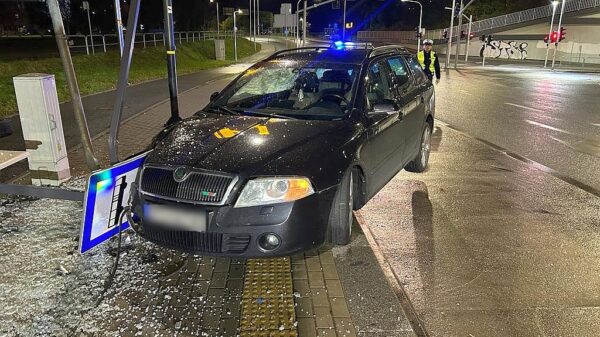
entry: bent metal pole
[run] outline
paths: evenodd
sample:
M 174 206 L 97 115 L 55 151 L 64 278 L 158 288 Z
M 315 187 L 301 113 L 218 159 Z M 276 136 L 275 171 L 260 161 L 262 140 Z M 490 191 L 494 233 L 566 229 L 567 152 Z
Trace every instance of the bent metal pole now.
M 178 101 L 178 89 L 176 65 L 176 54 L 173 14 L 172 0 L 164 0 L 164 19 L 165 33 L 167 42 L 166 47 L 168 74 L 169 92 L 170 96 L 171 116 L 165 125 L 168 126 L 181 121 L 179 114 Z
M 66 36 L 60 8 L 57 0 L 48 0 L 47 2 L 53 26 L 54 32 L 65 74 L 74 110 L 75 119 L 78 127 L 84 152 L 85 159 L 87 167 L 92 171 L 99 169 L 99 165 L 94 153 L 85 114 L 77 81 Z
M 116 96 L 110 125 L 108 142 L 109 148 L 109 156 L 111 164 L 115 164 L 119 162 L 118 149 L 118 135 L 123 108 L 124 96 L 128 83 L 128 79 L 131 62 L 135 40 L 136 29 L 139 16 L 140 0 L 132 0 L 130 4 L 128 18 L 124 49 L 120 64 L 120 71 L 117 86 Z

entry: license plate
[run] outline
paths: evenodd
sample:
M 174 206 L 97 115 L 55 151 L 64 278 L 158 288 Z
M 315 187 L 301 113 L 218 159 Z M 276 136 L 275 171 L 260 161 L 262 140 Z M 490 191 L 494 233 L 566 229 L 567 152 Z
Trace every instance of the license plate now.
M 150 222 L 156 226 L 162 227 L 166 229 L 177 230 L 201 232 L 206 231 L 206 212 L 202 210 L 193 210 L 169 206 L 146 204 L 144 208 L 144 215 Z

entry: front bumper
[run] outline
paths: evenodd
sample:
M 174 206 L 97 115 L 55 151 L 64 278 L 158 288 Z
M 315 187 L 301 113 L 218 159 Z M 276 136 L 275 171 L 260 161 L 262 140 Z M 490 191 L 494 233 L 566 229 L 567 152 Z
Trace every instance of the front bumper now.
M 264 257 L 287 256 L 318 247 L 323 244 L 326 238 L 329 215 L 336 188 L 330 188 L 293 202 L 263 206 L 235 208 L 231 205 L 219 206 L 195 205 L 167 200 L 139 193 L 137 185 L 132 184 L 132 207 L 131 226 L 142 237 L 161 246 L 185 252 L 202 255 L 210 255 L 249 258 L 250 257 Z M 157 226 L 144 218 L 143 209 L 146 204 L 159 204 L 192 209 L 206 212 L 207 218 L 206 232 L 178 230 L 171 230 L 162 226 Z M 277 248 L 268 251 L 261 248 L 258 243 L 259 238 L 267 234 L 274 234 L 279 238 L 280 244 Z

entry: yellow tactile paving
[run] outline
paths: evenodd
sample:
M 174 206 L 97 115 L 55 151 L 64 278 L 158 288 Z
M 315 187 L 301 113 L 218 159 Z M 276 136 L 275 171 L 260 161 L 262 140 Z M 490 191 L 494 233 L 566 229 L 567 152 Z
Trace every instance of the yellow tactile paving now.
M 242 313 L 240 323 L 241 337 L 267 336 L 294 337 L 298 336 L 296 327 L 295 306 L 293 294 L 291 263 L 289 258 L 277 258 L 275 259 L 252 259 L 247 261 L 244 282 L 244 287 L 242 297 Z

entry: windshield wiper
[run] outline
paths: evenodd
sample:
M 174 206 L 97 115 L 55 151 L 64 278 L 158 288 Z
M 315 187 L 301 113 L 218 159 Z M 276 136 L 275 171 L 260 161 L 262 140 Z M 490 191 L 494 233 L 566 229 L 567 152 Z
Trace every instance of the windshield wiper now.
M 239 113 L 225 106 L 214 105 L 214 106 L 207 107 L 206 110 L 208 110 L 214 112 L 223 113 L 223 112 L 230 115 L 239 115 Z
M 244 110 L 243 112 L 244 114 L 248 114 L 254 116 L 266 117 L 271 118 L 291 119 L 294 119 L 294 117 L 283 115 L 276 114 L 272 113 L 261 112 L 254 110 Z

